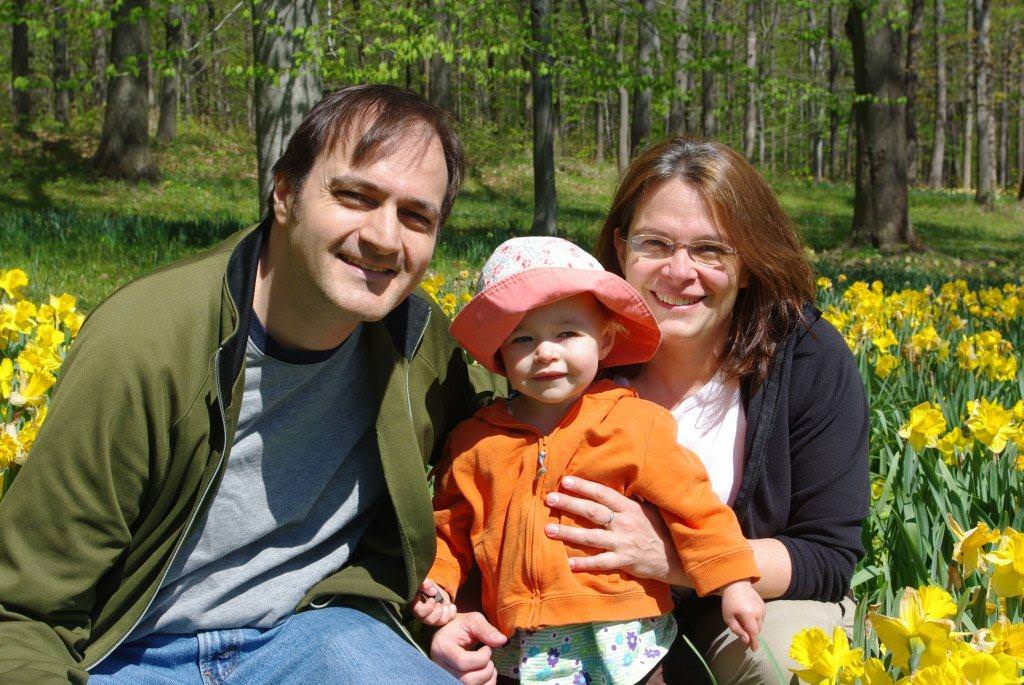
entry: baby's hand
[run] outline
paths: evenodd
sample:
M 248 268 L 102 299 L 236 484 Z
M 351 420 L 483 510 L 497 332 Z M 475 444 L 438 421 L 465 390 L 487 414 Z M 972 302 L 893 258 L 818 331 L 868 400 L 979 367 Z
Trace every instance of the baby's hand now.
M 738 636 L 752 651 L 756 651 L 758 647 L 757 637 L 761 629 L 765 614 L 765 604 L 749 581 L 737 581 L 726 586 L 721 590 L 723 619 L 732 632 Z
M 457 610 L 446 592 L 428 577 L 422 584 L 411 606 L 411 610 L 414 616 L 426 624 L 432 626 L 442 626 L 448 623 L 455 617 Z

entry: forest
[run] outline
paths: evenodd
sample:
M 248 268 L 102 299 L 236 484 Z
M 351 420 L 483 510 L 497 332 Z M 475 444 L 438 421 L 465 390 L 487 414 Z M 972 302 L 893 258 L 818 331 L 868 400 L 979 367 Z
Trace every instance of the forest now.
M 856 198 L 849 242 L 879 247 L 920 246 L 907 217 L 907 187 L 962 189 L 989 208 L 999 193 L 1024 194 L 1024 7 L 1009 0 L 637 0 L 532 0 L 528 3 L 497 0 L 320 1 L 4 0 L 0 16 L 11 30 L 9 120 L 16 135 L 29 136 L 39 127 L 58 132 L 75 120 L 89 122 L 101 135 L 89 161 L 99 174 L 136 180 L 156 179 L 161 171 L 152 150 L 173 140 L 183 119 L 253 137 L 261 189 L 267 187 L 269 169 L 298 119 L 325 91 L 358 82 L 389 82 L 416 90 L 455 114 L 474 159 L 492 159 L 511 147 L 531 150 L 534 169 L 534 233 L 557 231 L 556 159 L 567 156 L 625 167 L 631 155 L 650 141 L 679 133 L 714 138 L 730 144 L 767 173 L 855 184 Z

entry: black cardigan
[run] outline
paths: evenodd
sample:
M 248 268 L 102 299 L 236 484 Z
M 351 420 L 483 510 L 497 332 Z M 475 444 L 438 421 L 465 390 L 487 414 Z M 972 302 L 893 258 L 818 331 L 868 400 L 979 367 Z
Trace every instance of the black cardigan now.
M 799 324 L 773 358 L 770 376 L 751 396 L 744 391 L 747 419 L 744 471 L 733 507 L 746 538 L 775 538 L 785 545 L 793 562 L 790 586 L 781 599 L 807 599 L 838 602 L 848 590 L 854 567 L 863 554 L 862 521 L 868 515 L 869 497 L 868 468 L 868 409 L 863 385 L 854 358 L 841 335 L 814 307 L 804 309 L 811 328 Z

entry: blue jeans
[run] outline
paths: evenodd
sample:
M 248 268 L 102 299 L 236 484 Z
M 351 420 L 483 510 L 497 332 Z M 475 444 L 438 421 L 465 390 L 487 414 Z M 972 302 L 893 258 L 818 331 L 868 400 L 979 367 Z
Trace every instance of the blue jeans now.
M 154 634 L 123 645 L 90 671 L 89 685 L 247 685 L 252 684 L 303 685 L 359 683 L 451 685 L 458 682 L 387 626 L 359 611 L 345 607 L 328 607 L 295 614 L 277 626 L 266 630 L 249 628 L 209 631 L 191 635 Z

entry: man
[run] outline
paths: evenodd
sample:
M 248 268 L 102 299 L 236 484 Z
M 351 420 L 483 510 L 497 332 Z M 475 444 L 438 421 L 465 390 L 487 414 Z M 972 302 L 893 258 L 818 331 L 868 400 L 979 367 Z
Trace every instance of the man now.
M 256 229 L 238 234 L 208 252 L 138 279 L 113 295 L 93 312 L 68 356 L 46 421 L 24 470 L 0 505 L 0 683 L 199 683 L 412 682 L 453 682 L 404 638 L 396 608 L 410 599 L 433 561 L 434 531 L 425 469 L 450 427 L 473 411 L 474 397 L 462 357 L 447 335 L 444 317 L 414 290 L 423 276 L 463 176 L 462 149 L 443 112 L 413 94 L 387 86 L 358 86 L 328 95 L 301 123 L 276 167 L 270 212 Z

